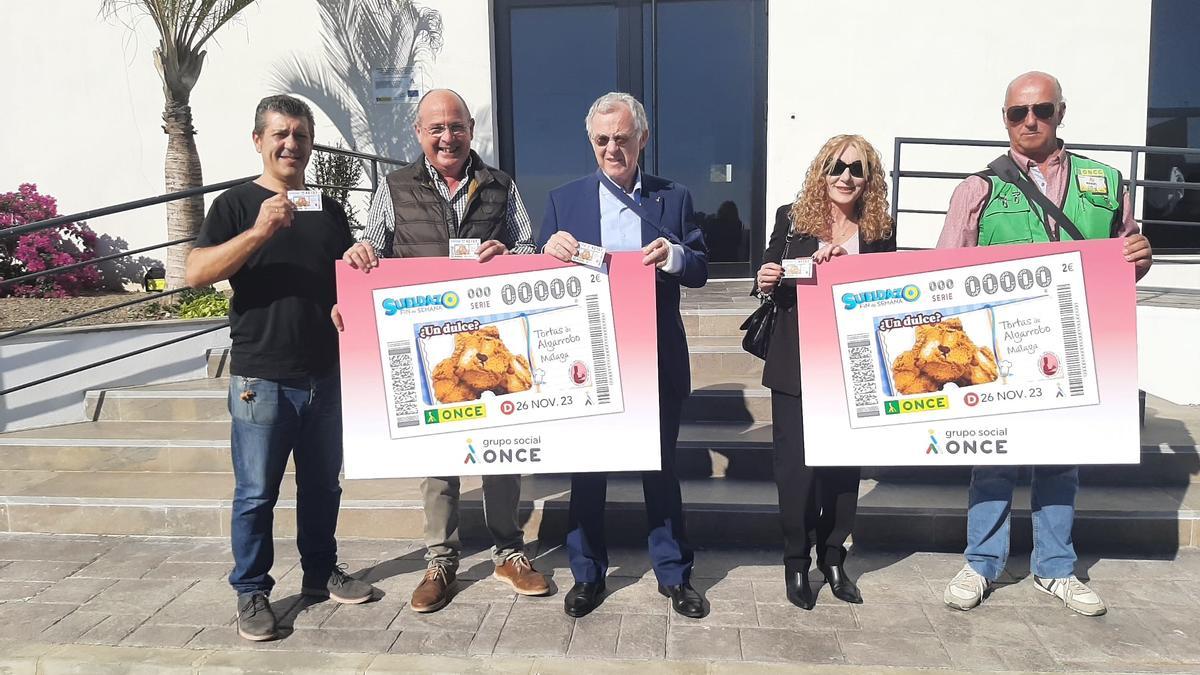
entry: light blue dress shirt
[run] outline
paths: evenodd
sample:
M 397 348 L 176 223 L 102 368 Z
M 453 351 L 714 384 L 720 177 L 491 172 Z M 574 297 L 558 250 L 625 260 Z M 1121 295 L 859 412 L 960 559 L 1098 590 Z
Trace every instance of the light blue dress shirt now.
M 598 188 L 600 204 L 601 246 L 610 251 L 632 251 L 641 249 L 641 218 L 606 187 L 602 183 Z M 642 183 L 639 169 L 632 192 L 626 192 L 634 202 L 641 204 L 641 195 Z M 601 180 L 607 181 L 621 190 L 623 189 L 602 172 Z
M 641 250 L 643 246 L 641 239 L 641 218 L 606 187 L 602 183 L 598 187 L 600 210 L 601 246 L 609 251 L 632 251 Z M 666 273 L 678 275 L 683 269 L 683 253 L 681 245 L 668 242 L 669 246 L 668 258 L 661 269 Z M 632 192 L 625 192 L 636 204 L 642 204 L 642 181 L 639 167 Z M 601 171 L 602 180 L 606 180 L 620 190 L 624 190 Z

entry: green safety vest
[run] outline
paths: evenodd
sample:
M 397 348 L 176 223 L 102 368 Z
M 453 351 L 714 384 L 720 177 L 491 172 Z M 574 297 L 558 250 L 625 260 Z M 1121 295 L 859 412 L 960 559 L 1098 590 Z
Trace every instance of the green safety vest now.
M 1069 152 L 1065 153 L 1069 178 L 1064 202 L 1060 205 L 1064 213 L 1087 239 L 1109 238 L 1115 236 L 1121 222 L 1121 176 L 1119 171 L 1102 163 Z M 978 232 L 978 244 L 982 246 L 1005 244 L 1043 242 L 1050 240 L 1040 215 L 1041 209 L 1029 201 L 1016 185 L 1004 181 L 989 170 L 978 175 L 990 181 L 991 190 L 981 214 Z M 1072 239 L 1071 235 L 1060 227 L 1056 227 L 1061 239 Z

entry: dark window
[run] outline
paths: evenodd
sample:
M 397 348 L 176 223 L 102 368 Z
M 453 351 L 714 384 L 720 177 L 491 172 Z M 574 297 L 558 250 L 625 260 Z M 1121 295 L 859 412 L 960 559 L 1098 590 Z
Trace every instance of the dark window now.
M 495 0 L 501 167 L 514 173 L 534 222 L 539 226 L 548 190 L 597 169 L 583 124 L 589 104 L 607 91 L 628 91 L 647 107 L 651 134 L 641 165 L 645 171 L 684 183 L 690 190 L 710 248 L 710 276 L 749 276 L 761 258 L 765 228 L 765 155 L 766 9 L 764 0 L 616 0 L 566 3 L 560 0 Z
M 1147 145 L 1200 149 L 1200 78 L 1196 74 L 1196 64 L 1200 62 L 1200 17 L 1195 0 L 1154 0 L 1152 7 Z M 1146 188 L 1143 199 L 1143 219 L 1169 222 L 1148 223 L 1143 227 L 1157 249 L 1200 247 L 1200 190 Z M 1147 154 L 1145 179 L 1200 183 L 1200 154 Z

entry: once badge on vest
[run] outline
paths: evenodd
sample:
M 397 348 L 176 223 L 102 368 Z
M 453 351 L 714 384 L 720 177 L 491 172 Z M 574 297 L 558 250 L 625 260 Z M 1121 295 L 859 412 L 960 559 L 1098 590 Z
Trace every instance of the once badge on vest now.
M 1100 195 L 1104 195 L 1108 194 L 1108 185 L 1103 170 L 1097 169 L 1077 169 L 1076 174 L 1077 186 L 1080 192 Z

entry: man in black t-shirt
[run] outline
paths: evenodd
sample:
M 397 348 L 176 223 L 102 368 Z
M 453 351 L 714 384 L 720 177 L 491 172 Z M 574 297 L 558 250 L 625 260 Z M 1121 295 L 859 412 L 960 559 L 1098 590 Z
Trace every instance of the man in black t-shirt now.
M 264 163 L 262 176 L 219 195 L 210 209 L 186 265 L 186 283 L 199 288 L 228 278 L 234 290 L 230 311 L 231 373 L 228 402 L 232 420 L 231 443 L 235 485 L 230 532 L 235 565 L 228 580 L 238 594 L 238 632 L 244 638 L 255 641 L 276 638 L 276 619 L 267 598 L 275 582 L 269 573 L 273 563 L 273 511 L 290 453 L 295 463 L 297 539 L 303 573 L 302 594 L 354 605 L 371 599 L 373 587 L 348 575 L 337 564 L 335 532 L 341 493 L 338 477 L 342 462 L 342 436 L 337 333 L 329 317 L 336 300 L 334 264 L 353 243 L 344 209 L 332 199 L 321 199 L 321 210 L 298 210 L 286 192 L 304 189 L 304 171 L 313 148 L 313 115 L 306 104 L 289 96 L 270 96 L 258 103 L 252 140 Z

